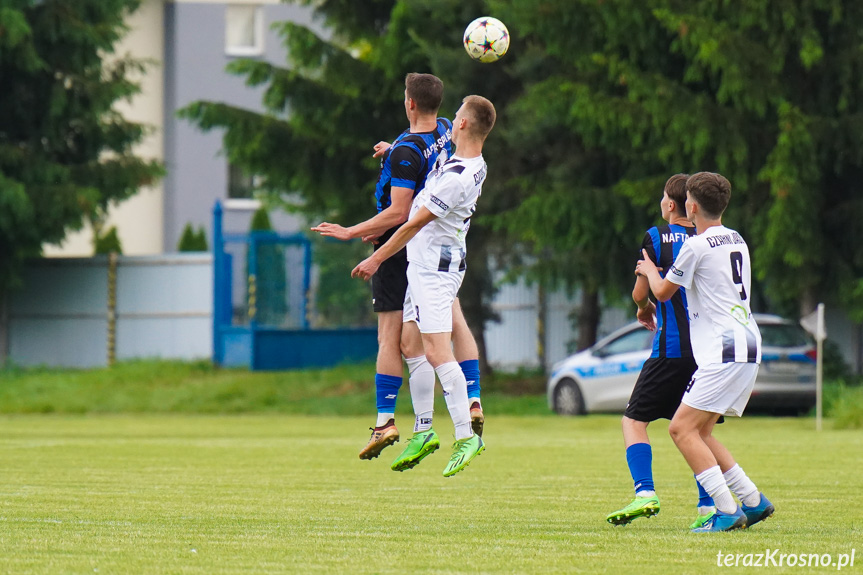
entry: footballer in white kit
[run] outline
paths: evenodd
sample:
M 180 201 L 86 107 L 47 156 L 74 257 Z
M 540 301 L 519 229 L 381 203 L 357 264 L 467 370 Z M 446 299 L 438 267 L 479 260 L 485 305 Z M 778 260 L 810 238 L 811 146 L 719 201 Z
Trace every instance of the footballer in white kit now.
M 758 370 L 761 356 L 761 336 L 750 310 L 751 267 L 748 247 L 739 233 L 724 226 L 721 220 L 731 198 L 731 184 L 723 175 L 709 172 L 699 172 L 686 179 L 686 216 L 699 232 L 684 243 L 664 279 L 644 249 L 645 258 L 636 264 L 636 274 L 645 276 L 658 301 L 668 301 L 681 286 L 686 289 L 692 350 L 698 366 L 669 425 L 669 433 L 706 493 L 714 500 L 715 512 L 689 527 L 693 533 L 719 532 L 751 527 L 773 515 L 775 507 L 741 468 L 731 453 L 712 433 L 720 415 L 741 416 L 748 402 Z
M 738 232 L 721 225 L 711 227 L 701 234 L 692 237 L 682 247 L 666 277 L 669 281 L 685 288 L 689 312 L 691 344 L 698 368 L 682 402 L 697 409 L 728 415 L 741 415 L 749 399 L 761 359 L 761 335 L 750 309 L 751 268 L 748 247 Z
M 383 261 L 407 245 L 408 271 L 408 286 L 403 314 L 405 323 L 415 321 L 419 328 L 427 361 L 433 367 L 444 393 L 444 398 L 454 426 L 455 442 L 450 460 L 443 472 L 444 477 L 451 477 L 462 470 L 486 448 L 482 438 L 472 430 L 466 378 L 454 355 L 452 344 L 452 306 L 464 277 L 466 250 L 466 237 L 486 175 L 486 165 L 482 155 L 483 145 L 495 122 L 496 112 L 492 103 L 482 96 L 472 95 L 464 98 L 453 122 L 452 140 L 458 154 L 443 162 L 429 174 L 425 189 L 415 198 L 409 219 L 387 242 L 353 269 L 351 275 L 367 280 L 375 274 Z M 434 378 L 429 382 L 410 386 L 416 419 L 415 432 L 404 451 L 393 463 L 392 469 L 400 472 L 413 467 L 439 447 L 438 437 L 431 427 L 434 401 Z
M 421 229 L 407 244 L 408 270 L 408 287 L 404 309 L 404 322 L 416 321 L 422 333 L 442 333 L 452 331 L 452 305 L 463 280 L 466 267 L 466 236 L 486 177 L 487 167 L 482 156 L 467 159 L 456 156 L 449 159 L 429 174 L 426 187 L 414 200 L 411 211 L 411 217 L 423 206 L 435 215 L 435 219 Z

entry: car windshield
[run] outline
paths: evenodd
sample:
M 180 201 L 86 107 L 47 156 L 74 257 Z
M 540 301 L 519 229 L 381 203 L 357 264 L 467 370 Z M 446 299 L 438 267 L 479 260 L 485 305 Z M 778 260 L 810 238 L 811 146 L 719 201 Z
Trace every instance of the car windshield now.
M 639 351 L 651 348 L 654 333 L 646 329 L 638 329 L 624 334 L 593 352 L 597 355 L 606 356 Z
M 777 347 L 799 347 L 811 345 L 812 341 L 807 334 L 801 327 L 791 324 L 759 324 L 759 328 L 762 336 L 762 342 L 764 346 Z

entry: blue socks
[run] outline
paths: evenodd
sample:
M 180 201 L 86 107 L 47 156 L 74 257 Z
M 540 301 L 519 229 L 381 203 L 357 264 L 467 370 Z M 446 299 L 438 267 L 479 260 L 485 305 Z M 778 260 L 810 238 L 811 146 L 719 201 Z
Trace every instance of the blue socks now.
M 706 491 L 698 480 L 696 479 L 697 486 L 699 495 L 698 506 L 701 507 L 711 507 L 715 506 L 712 498 Z
M 480 399 L 480 372 L 478 359 L 461 361 L 459 364 L 467 382 L 467 394 L 469 399 L 475 398 Z
M 652 470 L 652 450 L 650 444 L 644 443 L 638 443 L 630 446 L 626 451 L 627 462 L 633 479 L 636 493 L 643 491 L 655 491 Z M 696 479 L 699 496 L 698 504 L 699 508 L 710 507 L 714 507 L 714 501 L 708 493 Z
M 386 413 L 391 414 L 395 412 L 396 401 L 402 382 L 402 377 L 377 373 L 375 379 L 377 409 L 378 413 Z M 462 361 L 459 365 L 467 382 L 467 394 L 469 399 L 480 399 L 480 376 L 479 363 L 477 359 Z
M 379 413 L 394 413 L 399 390 L 402 384 L 402 377 L 380 374 L 375 374 L 375 380 L 377 404 L 377 409 Z
M 643 491 L 655 491 L 652 470 L 652 450 L 650 444 L 646 443 L 638 443 L 632 445 L 626 449 L 626 456 L 631 475 L 633 479 L 636 493 Z

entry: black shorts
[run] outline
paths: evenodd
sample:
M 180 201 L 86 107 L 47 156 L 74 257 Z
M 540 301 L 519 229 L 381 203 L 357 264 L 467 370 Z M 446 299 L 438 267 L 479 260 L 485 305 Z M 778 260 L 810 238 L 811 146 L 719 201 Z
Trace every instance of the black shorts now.
M 671 420 L 678 407 L 694 372 L 698 368 L 694 358 L 649 358 L 644 365 L 633 390 L 624 415 L 636 421 L 649 422 L 662 418 Z
M 408 283 L 406 274 L 408 262 L 406 249 L 404 248 L 383 262 L 378 270 L 372 277 L 373 308 L 375 312 L 402 311 L 404 304 Z M 397 228 L 393 228 L 380 237 L 380 241 L 374 247 L 375 251 L 391 237 Z

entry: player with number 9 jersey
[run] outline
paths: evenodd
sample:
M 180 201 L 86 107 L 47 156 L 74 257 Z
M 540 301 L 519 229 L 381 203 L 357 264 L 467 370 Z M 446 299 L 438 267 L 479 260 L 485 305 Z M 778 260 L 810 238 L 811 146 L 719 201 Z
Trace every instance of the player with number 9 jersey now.
M 689 239 L 682 247 L 674 263 L 665 277 L 670 281 L 686 289 L 690 322 L 690 337 L 694 356 L 699 366 L 720 363 L 761 363 L 761 335 L 750 309 L 751 271 L 750 257 L 747 245 L 739 233 L 722 225 L 710 227 L 703 233 Z

